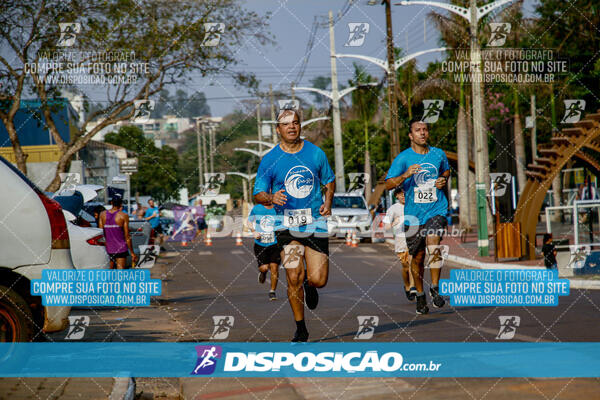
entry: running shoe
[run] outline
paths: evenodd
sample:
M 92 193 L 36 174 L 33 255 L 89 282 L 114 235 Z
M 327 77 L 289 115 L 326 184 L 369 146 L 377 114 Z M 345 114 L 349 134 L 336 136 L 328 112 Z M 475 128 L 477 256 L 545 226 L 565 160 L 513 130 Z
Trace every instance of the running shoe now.
M 304 288 L 305 296 L 305 302 L 308 308 L 312 310 L 313 310 L 317 307 L 319 299 L 318 293 L 316 288 L 310 285 L 309 286 L 308 280 L 305 280 L 303 284 Z
M 264 272 L 260 272 L 259 270 L 258 281 L 261 284 L 265 282 L 267 273 L 266 271 Z
M 405 292 L 406 296 L 409 301 L 413 301 L 415 300 L 417 291 L 415 287 L 411 287 L 407 292 L 405 289 Z
M 295 334 L 292 340 L 292 342 L 307 342 L 309 335 L 308 331 L 302 331 L 296 330 Z
M 439 295 L 439 288 L 437 287 L 431 287 L 430 290 L 430 294 L 432 297 L 432 303 L 434 307 L 439 308 L 443 307 L 445 305 L 445 301 L 441 295 Z
M 269 300 L 271 300 L 272 301 L 277 300 L 276 293 L 274 291 L 270 291 L 269 294 Z
M 418 296 L 417 294 L 416 299 L 416 313 L 419 314 L 427 314 L 429 311 L 427 304 L 426 298 L 425 294 Z

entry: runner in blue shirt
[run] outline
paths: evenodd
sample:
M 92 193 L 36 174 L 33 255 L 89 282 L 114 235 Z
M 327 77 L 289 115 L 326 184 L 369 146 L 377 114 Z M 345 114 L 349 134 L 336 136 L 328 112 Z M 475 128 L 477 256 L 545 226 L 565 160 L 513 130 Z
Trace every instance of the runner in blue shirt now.
M 164 239 L 164 233 L 160 224 L 160 219 L 159 208 L 155 204 L 154 199 L 148 199 L 148 206 L 149 206 L 144 215 L 144 219 L 150 223 L 152 230 L 152 237 L 155 238 L 158 236 L 159 245 L 161 246 L 161 252 L 166 250 L 162 247 Z
M 297 110 L 281 110 L 277 119 L 276 130 L 280 137 L 280 144 L 276 146 L 263 157 L 258 169 L 253 193 L 256 203 L 265 204 L 273 203 L 279 219 L 276 228 L 276 238 L 287 275 L 288 287 L 288 298 L 298 328 L 292 341 L 307 341 L 309 335 L 304 320 L 304 295 L 308 309 L 315 309 L 318 303 L 318 294 L 316 288 L 321 288 L 327 283 L 329 263 L 328 259 L 329 247 L 326 218 L 331 212 L 331 206 L 335 189 L 334 174 L 323 151 L 311 143 L 300 138 L 300 117 Z M 321 186 L 325 187 L 324 201 Z M 306 275 L 303 267 L 306 260 Z
M 417 291 L 417 298 L 416 310 L 417 314 L 425 314 L 429 311 L 423 288 L 425 250 L 427 246 L 428 258 L 428 265 L 431 275 L 430 293 L 434 306 L 439 308 L 444 306 L 445 301 L 439 294 L 438 287 L 443 258 L 441 252 L 440 242 L 447 225 L 448 202 L 444 190 L 450 172 L 447 158 L 443 150 L 428 145 L 429 133 L 427 124 L 419 120 L 410 120 L 409 125 L 409 136 L 411 143 L 411 147 L 402 152 L 394 159 L 386 177 L 386 187 L 389 191 L 401 185 L 405 194 L 405 228 L 407 245 L 411 256 L 411 269 Z
M 278 279 L 278 268 L 281 261 L 280 251 L 275 236 L 275 224 L 277 217 L 273 204 L 266 205 L 260 204 L 256 204 L 252 209 L 249 215 L 247 227 L 253 232 L 255 238 L 254 251 L 258 263 L 259 275 L 258 279 L 261 284 L 265 282 L 267 273 L 270 269 L 271 275 L 271 285 L 269 295 L 269 300 L 276 300 L 276 290 Z

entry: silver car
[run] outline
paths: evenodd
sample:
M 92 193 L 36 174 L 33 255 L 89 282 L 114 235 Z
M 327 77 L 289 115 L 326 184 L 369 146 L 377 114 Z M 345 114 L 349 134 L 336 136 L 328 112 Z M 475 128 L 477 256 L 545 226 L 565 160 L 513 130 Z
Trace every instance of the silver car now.
M 366 239 L 371 237 L 372 217 L 368 210 L 366 202 L 363 196 L 355 194 L 345 193 L 336 193 L 333 198 L 331 216 L 328 221 L 328 228 L 329 234 L 338 237 L 343 237 L 349 232 L 356 232 L 358 237 Z

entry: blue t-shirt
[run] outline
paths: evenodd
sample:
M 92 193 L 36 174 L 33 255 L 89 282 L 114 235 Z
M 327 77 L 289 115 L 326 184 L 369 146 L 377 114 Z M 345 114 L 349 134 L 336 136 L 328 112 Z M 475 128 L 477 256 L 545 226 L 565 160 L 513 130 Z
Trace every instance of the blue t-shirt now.
M 287 198 L 286 204 L 282 206 L 275 205 L 274 208 L 280 218 L 275 230 L 286 229 L 303 232 L 327 232 L 327 226 L 326 219 L 320 215 L 319 210 L 324 201 L 320 187 L 334 181 L 335 177 L 324 152 L 317 146 L 307 141 L 303 141 L 303 147 L 298 153 L 285 153 L 278 144 L 264 156 L 258 168 L 253 194 L 255 195 L 261 192 L 275 193 L 283 189 Z M 313 223 L 305 223 L 311 219 Z
M 148 221 L 153 229 L 155 228 L 159 225 L 160 221 L 159 215 L 159 211 L 158 207 L 153 207 L 155 208 L 148 208 L 145 213 L 144 217 L 146 218 L 151 216 L 156 213 L 157 216 L 149 220 Z
M 276 226 L 277 214 L 274 208 L 267 209 L 263 204 L 257 204 L 252 209 L 249 215 L 248 219 L 254 225 L 254 229 L 261 234 L 261 239 L 255 239 L 255 243 L 261 246 L 268 247 L 277 243 L 274 232 Z
M 423 225 L 431 218 L 435 216 L 447 216 L 448 210 L 448 202 L 444 191 L 435 188 L 434 184 L 436 179 L 449 169 L 449 163 L 443 150 L 435 147 L 429 147 L 429 151 L 425 154 L 418 154 L 411 147 L 402 152 L 394 159 L 385 180 L 401 176 L 411 165 L 418 164 L 422 167 L 420 171 L 404 181 L 403 186 L 405 194 L 405 224 L 410 226 Z

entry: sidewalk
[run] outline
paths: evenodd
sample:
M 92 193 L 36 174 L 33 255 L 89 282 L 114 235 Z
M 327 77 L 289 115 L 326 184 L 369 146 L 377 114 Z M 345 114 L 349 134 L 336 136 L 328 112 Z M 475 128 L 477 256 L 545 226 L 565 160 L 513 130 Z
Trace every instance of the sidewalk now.
M 468 234 L 464 243 L 459 236 L 447 236 L 443 238 L 442 244 L 449 246 L 447 259 L 445 263 L 453 268 L 497 269 L 515 269 L 519 268 L 536 269 L 545 269 L 543 258 L 539 257 L 534 260 L 528 260 L 508 259 L 495 261 L 493 255 L 493 240 L 490 240 L 490 255 L 486 257 L 478 255 L 477 236 L 476 231 Z M 600 290 L 600 279 L 586 279 L 582 277 L 573 278 L 573 270 L 561 267 L 568 262 L 568 253 L 559 253 L 558 257 L 559 265 L 559 277 L 569 279 L 571 289 L 591 289 Z M 386 239 L 387 242 L 393 244 L 393 239 Z

